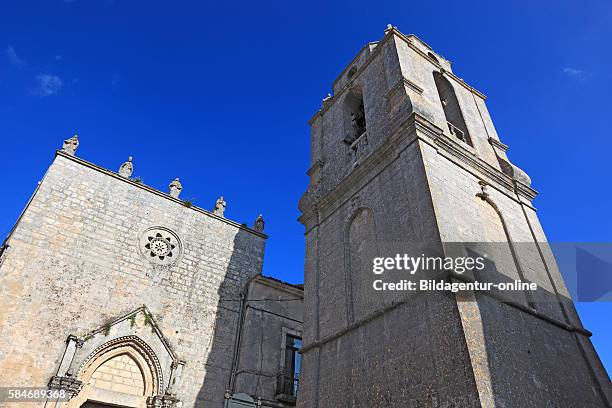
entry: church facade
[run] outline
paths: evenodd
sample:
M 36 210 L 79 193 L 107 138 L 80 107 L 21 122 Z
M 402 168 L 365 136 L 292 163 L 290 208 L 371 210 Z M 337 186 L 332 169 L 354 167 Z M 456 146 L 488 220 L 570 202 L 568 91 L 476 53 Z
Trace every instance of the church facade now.
M 266 238 L 263 219 L 259 216 L 251 228 L 224 218 L 224 199 L 218 200 L 213 211 L 202 210 L 180 199 L 180 180 L 171 181 L 168 193 L 159 192 L 131 178 L 131 159 L 116 172 L 103 169 L 76 156 L 77 137 L 65 141 L 5 243 L 1 258 L 0 312 L 0 385 L 15 387 L 50 387 L 68 398 L 38 402 L 44 407 L 164 407 L 223 406 L 234 399 L 252 405 L 276 407 L 295 401 L 296 386 L 293 376 L 296 352 L 290 349 L 301 337 L 303 289 L 298 285 L 290 285 L 261 275 Z
M 350 407 L 611 407 L 611 382 L 578 318 L 531 202 L 536 194 L 529 177 L 509 160 L 487 110 L 484 95 L 453 74 L 450 63 L 415 36 L 406 36 L 390 25 L 381 41 L 367 44 L 333 83 L 333 92 L 312 119 L 310 183 L 298 206 L 306 233 L 305 286 L 286 283 L 261 275 L 266 239 L 264 219 L 260 214 L 249 227 L 226 218 L 223 196 L 208 211 L 180 198 L 183 186 L 177 177 L 164 193 L 132 178 L 133 164 L 131 157 L 114 172 L 78 157 L 78 137 L 66 140 L 0 250 L 0 387 L 46 387 L 54 393 L 27 406 L 104 408 L 281 407 L 319 408 Z M 362 263 L 371 247 L 385 243 L 424 242 L 442 254 L 464 251 L 449 242 L 495 243 L 491 280 L 514 279 L 537 283 L 541 290 L 532 293 L 426 292 L 417 297 L 371 295 L 372 273 Z M 483 276 L 450 272 L 437 277 L 448 282 L 470 282 Z M 0 406 L 22 406 L 3 400 Z

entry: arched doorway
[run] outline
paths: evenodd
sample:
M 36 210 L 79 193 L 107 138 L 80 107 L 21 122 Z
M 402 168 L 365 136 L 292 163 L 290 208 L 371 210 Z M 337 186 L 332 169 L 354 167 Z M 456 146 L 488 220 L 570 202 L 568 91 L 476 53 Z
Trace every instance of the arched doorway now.
M 83 383 L 83 388 L 79 393 L 69 404 L 69 408 L 147 408 L 147 398 L 157 395 L 161 379 L 156 356 L 143 344 L 131 336 L 126 338 L 114 340 L 100 347 L 83 365 L 79 371 L 79 377 Z

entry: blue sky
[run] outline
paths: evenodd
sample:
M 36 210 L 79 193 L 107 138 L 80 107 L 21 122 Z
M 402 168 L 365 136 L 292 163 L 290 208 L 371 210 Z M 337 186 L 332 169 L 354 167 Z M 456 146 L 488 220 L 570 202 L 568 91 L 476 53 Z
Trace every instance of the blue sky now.
M 3 136 L 0 163 L 5 182 L 1 205 L 0 234 L 6 235 L 64 139 L 77 132 L 81 138 L 78 156 L 114 170 L 130 155 L 134 156 L 135 173 L 148 185 L 164 190 L 173 178 L 180 177 L 184 187 L 182 196 L 210 209 L 219 195 L 226 196 L 227 217 L 250 224 L 261 211 L 269 234 L 264 273 L 294 282 L 303 280 L 303 229 L 296 221 L 298 200 L 306 185 L 310 136 L 307 122 L 330 89 L 331 83 L 364 43 L 380 39 L 388 22 L 406 33 L 415 33 L 453 63 L 454 72 L 488 96 L 488 105 L 502 141 L 510 146 L 509 157 L 532 176 L 533 186 L 541 192 L 535 202 L 550 241 L 610 242 L 612 233 L 609 151 L 611 147 L 612 89 L 612 5 L 609 1 L 417 2 L 314 2 L 240 2 L 212 1 L 172 2 L 112 0 L 32 1 L 4 2 L 0 16 L 0 131 Z M 612 371 L 611 303 L 578 304 L 585 326 L 595 333 L 593 340 L 608 371 Z

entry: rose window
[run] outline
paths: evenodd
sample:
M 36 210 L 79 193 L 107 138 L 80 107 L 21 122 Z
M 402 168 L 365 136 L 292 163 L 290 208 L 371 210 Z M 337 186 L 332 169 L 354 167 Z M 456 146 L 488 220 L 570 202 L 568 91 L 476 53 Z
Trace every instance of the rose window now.
M 148 236 L 149 243 L 147 243 L 144 247 L 150 250 L 150 256 L 154 257 L 158 256 L 161 261 L 166 257 L 172 257 L 173 255 L 172 251 L 177 246 L 171 243 L 171 238 L 169 237 L 164 238 L 161 233 L 158 233 L 153 236 Z
M 163 227 L 153 227 L 148 229 L 141 235 L 140 242 L 141 254 L 154 263 L 161 265 L 169 265 L 175 262 L 182 252 L 182 245 L 177 235 L 172 231 Z

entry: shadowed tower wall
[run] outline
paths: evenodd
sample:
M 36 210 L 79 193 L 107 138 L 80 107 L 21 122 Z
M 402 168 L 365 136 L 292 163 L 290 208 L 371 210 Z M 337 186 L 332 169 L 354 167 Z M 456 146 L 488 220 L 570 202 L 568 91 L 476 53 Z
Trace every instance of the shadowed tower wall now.
M 303 367 L 298 404 L 300 408 L 449 406 L 476 407 L 610 406 L 610 382 L 576 314 L 531 202 L 536 194 L 527 175 L 509 161 L 486 108 L 484 96 L 452 73 L 450 63 L 415 36 L 405 36 L 390 26 L 381 41 L 367 44 L 333 83 L 333 96 L 324 99 L 322 108 L 311 119 L 311 148 L 310 185 L 300 201 L 301 220 L 306 230 L 305 293 Z M 372 272 L 361 264 L 372 242 L 423 242 L 440 253 L 451 254 L 450 242 L 501 243 L 488 246 L 495 259 L 495 279 L 532 281 L 542 288 L 531 294 L 519 292 L 508 298 L 482 293 L 425 292 L 405 302 L 396 295 L 371 294 Z M 453 271 L 443 276 L 444 280 L 461 279 Z

